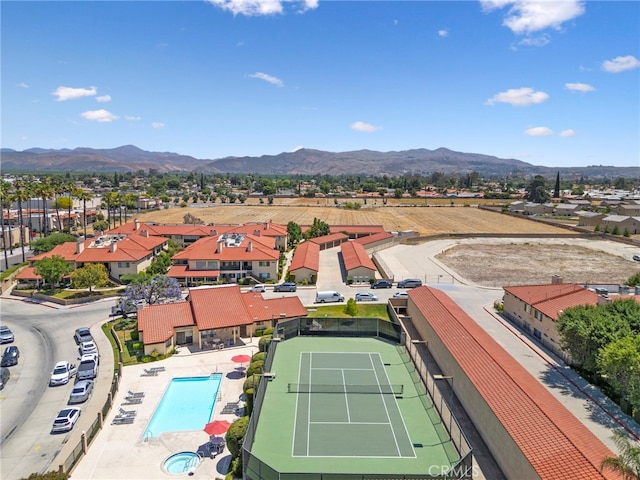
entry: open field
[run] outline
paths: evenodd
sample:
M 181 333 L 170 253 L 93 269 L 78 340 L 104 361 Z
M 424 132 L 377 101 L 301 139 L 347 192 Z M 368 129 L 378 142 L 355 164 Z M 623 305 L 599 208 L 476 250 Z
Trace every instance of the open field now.
M 505 240 L 497 242 L 493 238 L 456 245 L 435 257 L 464 278 L 480 285 L 493 287 L 497 286 L 531 284 L 549 284 L 553 274 L 560 275 L 565 283 L 623 284 L 628 278 L 640 270 L 640 266 L 629 260 L 606 252 L 567 243 L 567 239 L 537 239 L 532 242 L 518 241 L 513 242 Z
M 166 223 L 182 223 L 185 214 L 190 213 L 208 224 L 238 224 L 250 222 L 272 222 L 286 225 L 290 220 L 300 225 L 311 225 L 315 217 L 333 225 L 383 225 L 387 231 L 401 231 L 414 230 L 423 235 L 450 233 L 542 234 L 569 233 L 567 230 L 523 219 L 511 217 L 473 207 L 395 206 L 364 207 L 358 210 L 353 210 L 328 206 L 305 206 L 277 204 L 269 205 L 215 204 L 215 206 L 189 207 L 183 208 L 177 207 L 138 215 L 139 221 Z

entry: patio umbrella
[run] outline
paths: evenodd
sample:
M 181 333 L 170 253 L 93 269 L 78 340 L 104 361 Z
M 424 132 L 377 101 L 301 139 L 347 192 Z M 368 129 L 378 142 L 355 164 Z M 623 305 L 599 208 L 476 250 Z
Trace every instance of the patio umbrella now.
M 242 364 L 245 363 L 249 362 L 251 360 L 251 356 L 249 355 L 236 355 L 231 358 L 231 359 L 233 362 Z
M 215 420 L 205 425 L 204 430 L 207 434 L 211 436 L 220 435 L 224 433 L 229 429 L 230 425 L 229 421 L 223 420 Z

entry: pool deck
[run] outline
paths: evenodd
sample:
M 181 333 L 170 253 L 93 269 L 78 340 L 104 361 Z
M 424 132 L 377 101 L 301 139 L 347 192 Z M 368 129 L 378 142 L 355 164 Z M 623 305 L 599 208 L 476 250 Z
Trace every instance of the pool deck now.
M 115 478 L 123 480 L 169 479 L 185 478 L 186 474 L 177 475 L 164 472 L 162 464 L 166 458 L 175 453 L 186 451 L 196 452 L 199 446 L 207 442 L 210 438 L 203 430 L 193 431 L 164 433 L 157 437 L 144 439 L 144 431 L 172 378 L 177 377 L 208 376 L 212 373 L 223 373 L 212 420 L 226 420 L 231 423 L 238 418 L 235 414 L 221 414 L 226 402 L 239 402 L 242 392 L 242 387 L 245 377 L 240 375 L 237 364 L 230 359 L 237 354 L 253 355 L 258 351 L 257 338 L 244 341 L 247 345 L 212 351 L 191 351 L 183 346 L 177 354 L 163 361 L 125 367 L 119 389 L 114 400 L 114 406 L 106 418 L 104 426 L 90 446 L 87 453 L 72 472 L 71 478 L 75 480 L 110 480 Z M 211 479 L 224 478 L 232 457 L 227 449 L 213 459 L 204 458 L 190 478 Z M 111 425 L 121 406 L 126 410 L 137 410 L 135 420 L 132 424 Z M 129 391 L 145 393 L 142 403 L 134 405 L 122 405 Z M 166 369 L 155 376 L 141 376 L 145 369 L 162 366 Z

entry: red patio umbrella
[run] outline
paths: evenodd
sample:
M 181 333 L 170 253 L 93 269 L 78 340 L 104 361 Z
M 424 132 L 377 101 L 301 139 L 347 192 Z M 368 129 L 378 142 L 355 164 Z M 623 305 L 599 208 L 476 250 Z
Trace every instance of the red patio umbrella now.
M 230 425 L 229 421 L 223 420 L 215 420 L 205 425 L 204 430 L 207 434 L 211 436 L 220 435 L 224 433 L 229 429 Z
M 249 355 L 236 355 L 232 357 L 231 360 L 236 363 L 246 363 L 250 361 L 251 360 L 251 356 Z

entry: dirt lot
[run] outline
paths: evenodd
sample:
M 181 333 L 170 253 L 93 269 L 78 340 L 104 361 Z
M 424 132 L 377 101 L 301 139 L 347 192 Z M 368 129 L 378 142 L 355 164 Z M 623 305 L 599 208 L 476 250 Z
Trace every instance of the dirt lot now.
M 364 207 L 358 210 L 351 210 L 329 206 L 308 206 L 276 204 L 272 205 L 218 205 L 199 208 L 172 208 L 139 215 L 140 221 L 152 221 L 166 223 L 182 223 L 185 214 L 190 213 L 206 223 L 231 224 L 272 221 L 283 225 L 292 220 L 300 225 L 311 225 L 314 218 L 318 218 L 332 225 L 383 225 L 387 231 L 399 231 L 414 230 L 423 235 L 443 233 L 532 233 L 563 233 L 567 234 L 566 230 L 523 219 L 508 217 L 501 214 L 472 207 L 426 206 L 408 206 Z
M 554 273 L 560 275 L 564 282 L 612 284 L 621 284 L 640 269 L 640 265 L 616 255 L 605 252 L 567 243 L 541 241 L 537 242 L 527 242 L 497 243 L 480 241 L 456 246 L 436 256 L 437 259 L 466 279 L 478 284 L 491 287 L 509 285 L 532 284 L 549 284 Z

